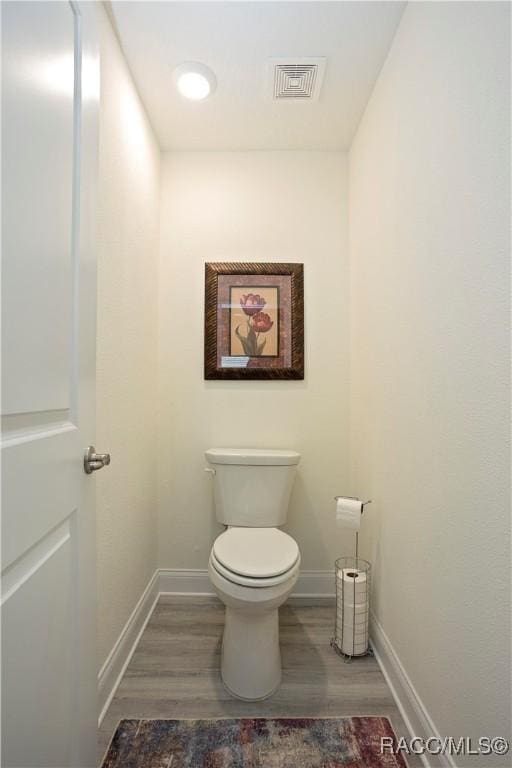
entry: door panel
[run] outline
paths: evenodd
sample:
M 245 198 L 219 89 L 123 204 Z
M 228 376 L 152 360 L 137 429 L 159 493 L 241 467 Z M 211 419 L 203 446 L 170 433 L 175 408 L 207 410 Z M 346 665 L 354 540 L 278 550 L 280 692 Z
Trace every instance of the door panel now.
M 72 265 L 73 112 L 73 63 L 76 16 L 68 2 L 23 3 L 7 2 L 2 12 L 3 26 L 2 152 L 3 172 L 10 186 L 3 202 L 3 220 L 4 224 L 3 317 L 6 328 L 3 342 L 2 414 L 30 413 L 69 408 L 69 398 L 71 310 L 70 292 Z M 26 301 L 30 301 L 30 312 L 26 312 Z
M 2 468 L 4 483 L 2 503 L 4 510 L 17 510 L 16 515 L 3 515 L 2 540 L 2 566 L 4 573 L 9 566 L 71 514 L 79 505 L 82 466 L 75 460 L 81 453 L 78 430 L 74 425 L 69 424 L 62 427 L 51 428 L 34 438 L 26 437 L 22 439 L 11 437 L 12 431 L 5 429 L 4 434 Z M 58 473 L 58 482 L 52 482 L 54 472 Z
M 98 58 L 94 4 L 61 2 L 2 2 L 2 468 L 2 765 L 6 768 L 92 768 L 95 764 L 96 700 L 94 546 L 94 481 L 82 471 L 85 446 L 94 442 L 95 280 L 95 181 L 97 172 Z
M 2 652 L 8 662 L 4 667 L 2 684 L 9 696 L 2 730 L 6 740 L 3 765 L 48 766 L 72 766 L 71 744 L 67 730 L 73 703 L 73 692 L 70 682 L 73 678 L 72 651 L 72 605 L 73 597 L 70 580 L 61 578 L 63 573 L 69 573 L 72 567 L 69 522 L 66 522 L 58 542 L 48 540 L 39 560 L 17 582 L 3 610 L 3 622 L 9 627 L 3 639 Z M 42 704 L 38 691 L 45 691 L 47 716 L 42 717 L 40 709 Z M 37 615 L 37 635 L 33 632 Z

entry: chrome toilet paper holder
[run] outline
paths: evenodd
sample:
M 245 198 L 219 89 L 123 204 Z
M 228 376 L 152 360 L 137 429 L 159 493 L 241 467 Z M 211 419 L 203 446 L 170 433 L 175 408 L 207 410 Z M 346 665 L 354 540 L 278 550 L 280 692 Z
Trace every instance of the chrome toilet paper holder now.
M 354 501 L 362 501 L 357 497 L 338 495 L 333 498 L 336 502 L 340 499 L 348 499 Z M 356 561 L 358 558 L 358 548 L 359 550 L 358 542 L 359 534 L 356 530 L 355 539 L 355 555 Z M 361 514 L 363 514 L 365 506 L 372 503 L 371 499 L 361 503 L 362 505 L 361 510 Z
M 349 654 L 343 652 L 343 646 L 340 647 L 338 635 L 338 629 L 339 613 L 338 609 L 339 603 L 339 591 L 338 578 L 336 569 L 336 612 L 335 633 L 330 643 L 336 652 L 343 657 L 346 662 L 351 661 L 353 655 L 373 655 L 373 651 L 369 645 L 368 624 L 368 618 L 366 624 L 366 646 L 363 653 Z M 359 532 L 355 531 L 355 552 L 354 567 L 358 568 L 363 565 L 367 573 L 367 584 L 365 596 L 365 601 L 367 605 L 367 611 L 369 615 L 370 583 L 371 564 L 368 562 L 359 558 L 358 549 Z M 359 497 L 338 495 L 334 497 L 335 502 L 341 499 L 345 499 L 353 501 L 361 501 Z M 363 514 L 365 506 L 372 503 L 371 499 L 361 502 L 361 515 Z M 342 558 L 335 561 L 335 567 L 337 570 L 339 564 L 344 560 L 351 560 L 351 558 Z M 355 635 L 353 634 L 352 652 L 355 650 Z M 343 622 L 344 603 L 342 599 L 342 626 Z M 355 616 L 353 622 L 353 633 L 355 633 Z

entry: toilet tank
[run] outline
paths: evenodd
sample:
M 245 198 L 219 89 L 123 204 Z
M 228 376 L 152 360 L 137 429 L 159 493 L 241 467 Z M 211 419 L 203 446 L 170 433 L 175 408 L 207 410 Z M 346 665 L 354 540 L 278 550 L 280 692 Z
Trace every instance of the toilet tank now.
M 214 448 L 206 451 L 205 456 L 214 471 L 213 480 L 216 515 L 218 521 L 228 526 L 251 527 L 276 527 L 285 523 L 290 495 L 300 454 L 290 450 L 240 449 L 224 449 Z

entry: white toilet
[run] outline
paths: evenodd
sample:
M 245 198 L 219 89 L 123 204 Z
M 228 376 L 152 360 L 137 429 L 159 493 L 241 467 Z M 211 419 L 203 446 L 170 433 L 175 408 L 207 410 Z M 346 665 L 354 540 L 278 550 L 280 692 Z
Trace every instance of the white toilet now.
M 225 687 L 236 697 L 247 700 L 260 700 L 272 695 L 279 686 L 281 678 L 281 661 L 279 643 L 278 609 L 286 600 L 299 576 L 300 552 L 294 538 L 276 528 L 285 523 L 290 494 L 300 455 L 294 451 L 249 449 L 211 449 L 205 452 L 213 474 L 216 517 L 228 528 L 214 541 L 209 560 L 209 577 L 218 595 L 226 607 L 222 650 L 221 673 Z

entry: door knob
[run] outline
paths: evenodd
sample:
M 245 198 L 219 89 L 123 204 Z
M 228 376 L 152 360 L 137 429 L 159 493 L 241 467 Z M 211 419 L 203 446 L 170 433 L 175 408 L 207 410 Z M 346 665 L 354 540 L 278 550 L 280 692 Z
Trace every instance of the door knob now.
M 100 469 L 110 464 L 110 454 L 105 454 L 95 453 L 95 446 L 89 446 L 85 452 L 84 461 L 84 469 L 86 474 L 90 474 L 95 471 Z

